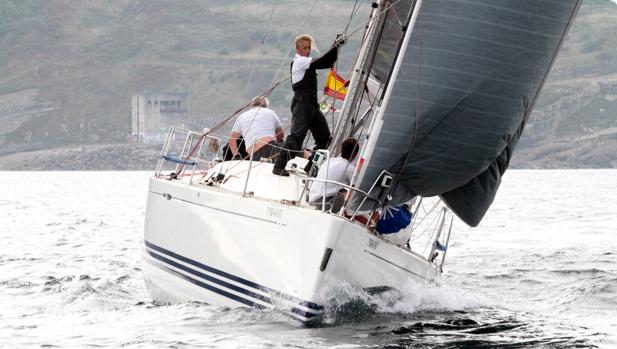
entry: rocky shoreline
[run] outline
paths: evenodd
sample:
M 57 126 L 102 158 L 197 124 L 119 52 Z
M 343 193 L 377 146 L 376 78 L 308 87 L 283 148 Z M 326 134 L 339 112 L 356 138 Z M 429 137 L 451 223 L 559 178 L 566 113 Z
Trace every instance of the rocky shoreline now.
M 160 145 L 155 146 L 138 144 L 103 144 L 99 145 L 82 145 L 36 151 L 16 153 L 0 157 L 0 170 L 17 171 L 36 171 L 40 170 L 59 171 L 67 171 L 78 170 L 89 171 L 154 170 L 160 153 Z
M 160 155 L 161 145 L 127 144 L 99 144 L 97 145 L 81 145 L 26 152 L 21 152 L 0 156 L 0 171 L 153 171 Z M 612 133 L 599 136 L 590 143 L 585 140 L 572 140 L 528 148 L 520 146 L 515 152 L 509 168 L 529 169 L 617 168 L 617 159 L 614 151 L 617 147 L 617 131 Z

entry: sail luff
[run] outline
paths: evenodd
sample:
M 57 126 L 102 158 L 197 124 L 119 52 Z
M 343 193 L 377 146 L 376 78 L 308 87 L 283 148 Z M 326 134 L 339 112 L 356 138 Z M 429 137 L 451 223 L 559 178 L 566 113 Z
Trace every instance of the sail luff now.
M 361 182 L 365 173 L 366 169 L 363 165 L 369 163 L 373 155 L 378 138 L 370 136 L 380 134 L 383 123 L 384 110 L 383 106 L 387 105 L 392 93 L 393 83 L 396 79 L 398 73 L 400 69 L 406 50 L 399 48 L 408 46 L 422 3 L 422 0 L 418 0 L 412 3 L 412 8 L 410 12 L 411 16 L 406 22 L 405 29 L 405 35 L 397 50 L 397 54 L 393 68 L 387 82 L 384 94 L 379 106 L 378 106 L 367 134 L 365 143 L 359 154 L 360 161 L 352 179 L 352 185 Z

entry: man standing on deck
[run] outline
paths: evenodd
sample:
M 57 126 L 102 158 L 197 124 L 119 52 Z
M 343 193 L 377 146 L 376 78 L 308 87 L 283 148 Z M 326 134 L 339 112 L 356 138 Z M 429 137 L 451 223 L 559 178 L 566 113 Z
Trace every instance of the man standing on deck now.
M 317 94 L 317 69 L 327 69 L 332 67 L 338 58 L 338 48 L 344 44 L 344 40 L 335 41 L 334 45 L 323 55 L 313 60 L 309 55 L 314 41 L 310 35 L 300 35 L 295 40 L 296 54 L 291 66 L 293 97 L 291 106 L 292 116 L 292 123 L 290 132 L 283 145 L 283 149 L 276 157 L 272 174 L 283 176 L 290 176 L 285 169 L 286 162 L 298 154 L 308 130 L 310 130 L 316 143 L 315 149 L 327 149 L 330 139 L 330 133 L 328 124 L 318 105 Z

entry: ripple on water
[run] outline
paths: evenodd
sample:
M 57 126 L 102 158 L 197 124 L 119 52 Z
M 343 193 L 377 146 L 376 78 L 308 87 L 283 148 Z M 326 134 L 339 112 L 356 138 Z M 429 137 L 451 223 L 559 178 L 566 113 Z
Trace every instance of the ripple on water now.
M 22 289 L 37 286 L 37 284 L 29 281 L 25 281 L 21 279 L 12 279 L 8 280 L 1 280 L 0 282 L 0 286 L 2 286 L 7 288 Z
M 67 275 L 65 276 L 60 277 L 52 276 L 47 276 L 43 278 L 47 281 L 44 282 L 42 291 L 47 292 L 49 291 L 54 292 L 58 292 L 62 291 L 62 285 L 72 281 L 75 277 L 71 275 Z
M 553 273 L 562 274 L 588 275 L 603 274 L 609 274 L 609 273 L 603 270 L 596 268 L 590 268 L 586 269 L 560 269 L 550 270 L 549 272 Z
M 494 309 L 474 309 L 474 310 L 454 312 L 422 312 L 416 313 L 413 320 L 407 322 L 402 326 L 391 329 L 382 330 L 371 333 L 371 337 L 376 337 L 383 341 L 384 337 L 389 337 L 401 347 L 436 346 L 447 348 L 505 347 L 512 348 L 543 347 L 561 348 L 566 347 L 591 346 L 590 341 L 593 335 L 586 332 L 585 328 L 566 327 L 561 331 L 547 331 L 545 321 L 529 314 L 511 313 Z M 397 320 L 389 319 L 385 323 Z
M 617 223 L 614 213 L 615 181 L 617 173 L 603 177 L 547 172 L 509 172 L 494 204 L 480 227 L 474 230 L 455 229 L 441 288 L 410 286 L 401 292 L 372 293 L 351 289 L 332 293 L 335 299 L 326 310 L 325 321 L 309 329 L 279 312 L 222 308 L 199 303 L 168 304 L 152 302 L 144 288 L 139 259 L 149 173 L 59 173 L 29 174 L 37 184 L 11 196 L 0 198 L 0 240 L 0 297 L 0 347 L 27 347 L 57 345 L 63 347 L 101 346 L 106 347 L 236 347 L 321 348 L 325 347 L 456 348 L 490 347 L 539 348 L 590 347 L 599 343 L 609 347 L 617 331 L 615 320 L 617 285 L 614 227 Z M 605 212 L 604 218 L 585 222 L 581 219 L 565 220 L 554 212 L 555 196 L 566 190 L 571 198 L 582 198 L 578 194 L 592 193 L 576 210 L 583 218 L 593 211 Z M 19 189 L 24 181 L 23 174 L 0 173 L 5 182 Z M 576 181 L 576 185 L 565 185 L 561 177 Z M 563 200 L 562 205 L 566 205 L 581 200 Z M 508 181 L 522 182 L 508 188 Z M 603 178 L 603 185 L 590 185 Z M 6 225 L 16 228 L 9 231 L 2 230 Z M 555 181 L 538 181 L 548 176 Z

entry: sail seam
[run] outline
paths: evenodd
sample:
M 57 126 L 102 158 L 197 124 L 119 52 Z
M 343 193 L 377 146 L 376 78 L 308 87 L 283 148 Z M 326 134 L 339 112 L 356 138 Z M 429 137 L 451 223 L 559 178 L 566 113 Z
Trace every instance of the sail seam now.
M 473 55 L 453 50 L 448 50 L 426 47 L 423 49 L 427 51 L 439 52 L 444 53 L 450 56 L 460 56 L 467 57 L 471 58 L 475 60 L 480 60 L 493 63 L 498 63 L 511 66 L 517 68 L 525 68 L 529 69 L 528 65 L 513 63 L 509 61 L 494 59 L 487 58 L 476 55 Z M 416 46 L 411 46 L 414 47 Z M 409 63 L 412 64 L 414 63 Z
M 470 110 L 480 114 L 483 114 L 497 118 L 505 119 L 509 119 L 511 118 L 502 114 L 491 112 L 492 111 L 481 110 L 471 107 L 466 107 L 466 110 Z M 429 100 L 424 100 L 424 103 L 441 106 L 448 107 L 449 110 L 452 106 L 451 104 L 447 104 L 435 102 L 427 101 Z M 408 98 L 401 96 L 394 96 L 390 99 L 395 99 L 409 101 L 414 101 L 417 99 L 413 98 Z M 404 114 L 389 112 L 388 115 L 392 114 L 397 115 L 402 115 Z
M 517 27 L 505 25 L 498 22 L 480 20 L 475 18 L 450 15 L 442 14 L 426 14 L 427 17 L 435 17 L 438 19 L 433 21 L 429 20 L 429 23 L 438 23 L 443 24 L 443 21 L 439 21 L 439 19 L 451 19 L 464 21 L 469 22 L 476 24 L 481 24 L 496 28 L 512 30 L 512 31 L 529 34 L 532 34 L 539 37 L 548 38 L 557 38 L 561 35 L 557 34 L 551 35 L 550 33 L 546 34 L 537 31 L 529 30 L 522 29 L 521 27 Z
M 473 91 L 473 95 L 476 96 L 487 97 L 495 100 L 512 102 L 519 103 L 521 99 L 507 98 L 497 95 L 485 93 L 478 93 L 477 91 Z M 462 92 L 466 92 L 462 95 L 470 95 L 469 90 L 466 90 L 458 88 L 450 87 L 443 85 L 431 83 L 425 81 L 421 84 L 424 86 L 428 86 L 435 87 L 439 88 L 443 90 Z M 399 82 L 410 81 L 408 80 L 398 80 L 397 83 Z
M 450 36 L 455 37 L 466 39 L 470 41 L 474 41 L 482 43 L 489 43 L 495 46 L 500 47 L 507 47 L 522 51 L 534 53 L 545 53 L 541 50 L 537 50 L 529 48 L 522 46 L 495 41 L 493 40 L 481 39 L 476 36 L 465 35 L 463 34 L 444 31 L 437 31 L 425 30 L 426 32 L 431 33 L 438 33 Z M 411 48 L 416 46 L 412 43 Z
M 529 13 L 510 9 L 512 8 L 499 6 L 490 5 L 486 2 L 482 1 L 483 2 L 476 2 L 473 0 L 467 0 L 463 1 L 459 0 L 451 0 L 452 2 L 465 3 L 465 5 L 472 3 L 477 6 L 481 6 L 481 7 L 497 9 L 504 12 L 514 13 L 519 14 L 526 17 L 535 17 L 540 19 L 544 19 L 561 23 L 563 23 L 555 18 L 543 16 L 537 13 Z M 562 0 L 558 0 L 554 3 L 560 4 L 564 1 Z
M 520 83 L 509 80 L 502 78 L 491 78 L 487 75 L 483 75 L 475 73 L 471 73 L 461 72 L 453 69 L 441 68 L 437 66 L 428 65 L 424 65 L 424 68 L 429 67 L 437 71 L 443 71 L 453 73 L 457 73 L 461 75 L 477 77 L 483 80 L 488 81 L 492 81 L 508 83 L 519 86 L 524 87 L 528 87 L 529 84 Z M 418 64 L 408 64 L 408 66 L 416 65 Z M 412 81 L 410 80 L 401 80 L 404 81 Z

